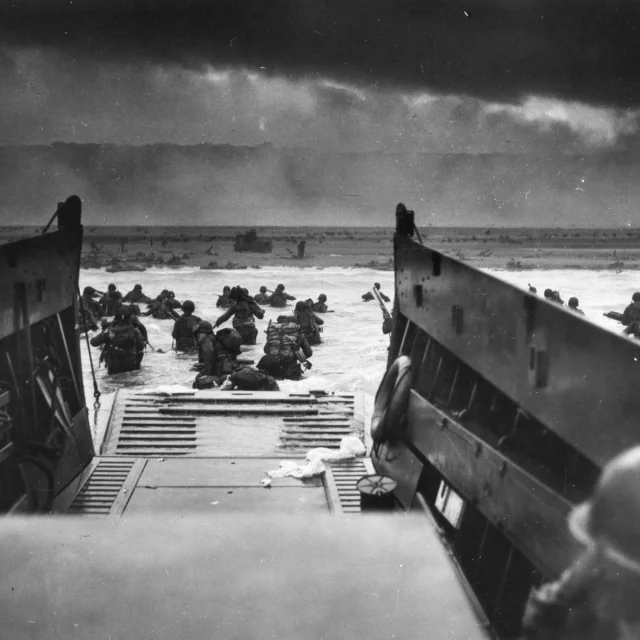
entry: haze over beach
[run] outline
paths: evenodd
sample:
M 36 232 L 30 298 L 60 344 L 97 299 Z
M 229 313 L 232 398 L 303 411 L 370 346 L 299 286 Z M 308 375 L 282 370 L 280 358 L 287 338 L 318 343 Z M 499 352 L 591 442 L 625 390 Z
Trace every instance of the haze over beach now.
M 407 202 L 424 225 L 625 228 L 638 225 L 639 55 L 635 32 L 640 6 L 630 0 L 617 3 L 481 0 L 420 3 L 361 0 L 288 3 L 185 1 L 63 0 L 0 2 L 0 169 L 0 222 L 7 224 L 34 224 L 56 202 L 75 192 L 84 199 L 86 224 L 279 225 L 387 225 L 397 201 Z

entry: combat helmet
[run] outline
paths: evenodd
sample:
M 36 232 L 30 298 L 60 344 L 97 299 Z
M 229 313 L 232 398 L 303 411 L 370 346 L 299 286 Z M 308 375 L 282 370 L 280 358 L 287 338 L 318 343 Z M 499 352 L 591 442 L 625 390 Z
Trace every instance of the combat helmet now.
M 318 296 L 318 300 L 323 303 L 326 302 L 327 298 L 328 297 L 324 294 L 322 293 Z
M 190 300 L 185 300 L 182 305 L 182 311 L 185 312 L 190 312 L 192 313 L 195 309 L 195 304 Z
M 568 306 L 571 308 L 577 308 L 579 304 L 579 302 L 578 298 L 574 296 L 575 297 L 571 297 L 568 301 Z
M 569 529 L 577 540 L 588 546 L 593 546 L 597 544 L 603 548 L 606 556 L 617 564 L 640 574 L 640 446 L 636 446 L 613 458 L 603 469 L 590 500 L 576 507 L 569 516 Z
M 194 327 L 194 333 L 204 333 L 209 334 L 213 333 L 213 327 L 211 323 L 207 321 L 202 321 Z
M 632 295 L 632 299 L 635 303 L 636 302 L 640 301 L 640 292 L 636 292 Z
M 266 293 L 267 291 L 267 287 L 265 286 L 261 286 L 259 291 L 261 292 L 259 293 Z

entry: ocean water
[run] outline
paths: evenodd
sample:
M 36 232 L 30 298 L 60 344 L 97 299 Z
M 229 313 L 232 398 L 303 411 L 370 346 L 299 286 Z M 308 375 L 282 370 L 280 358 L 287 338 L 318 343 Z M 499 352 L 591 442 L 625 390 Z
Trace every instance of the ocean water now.
M 368 269 L 281 267 L 232 271 L 203 271 L 191 268 L 170 269 L 159 268 L 140 273 L 127 272 L 108 274 L 101 270 L 82 270 L 80 288 L 91 285 L 103 291 L 111 281 L 125 294 L 137 283 L 142 284 L 147 295 L 153 297 L 166 288 L 174 291 L 178 300 L 190 299 L 196 304 L 196 315 L 213 322 L 222 312 L 217 310 L 215 293 L 220 293 L 225 285 L 246 287 L 254 295 L 262 284 L 273 290 L 280 281 L 297 299 L 316 298 L 321 293 L 327 294 L 329 307 L 336 312 L 320 315 L 324 320 L 323 344 L 313 347 L 312 367 L 301 381 L 283 381 L 280 386 L 287 391 L 322 389 L 329 392 L 361 390 L 374 394 L 385 370 L 389 338 L 381 333 L 382 314 L 377 302 L 362 302 L 360 296 L 379 281 L 384 292 L 393 299 L 393 272 L 381 272 Z M 571 295 L 577 296 L 589 320 L 619 333 L 621 325 L 601 315 L 608 310 L 622 311 L 635 290 L 640 290 L 640 278 L 637 273 L 575 270 L 552 271 L 490 271 L 495 275 L 525 290 L 530 282 L 541 293 L 548 287 L 559 291 L 566 302 Z M 189 369 L 195 361 L 194 356 L 177 355 L 171 351 L 173 321 L 143 318 L 152 345 L 163 350 L 163 354 L 147 350 L 140 371 L 108 376 L 103 366 L 95 370 L 101 393 L 109 393 L 120 387 L 153 388 L 162 385 L 184 385 L 190 387 L 196 374 Z M 257 362 L 262 355 L 267 323 L 288 310 L 265 307 L 265 318 L 258 322 L 258 345 L 246 348 L 244 356 Z M 87 402 L 92 398 L 93 388 L 86 344 L 83 339 L 82 348 L 83 370 Z M 99 351 L 92 347 L 94 363 L 97 367 Z

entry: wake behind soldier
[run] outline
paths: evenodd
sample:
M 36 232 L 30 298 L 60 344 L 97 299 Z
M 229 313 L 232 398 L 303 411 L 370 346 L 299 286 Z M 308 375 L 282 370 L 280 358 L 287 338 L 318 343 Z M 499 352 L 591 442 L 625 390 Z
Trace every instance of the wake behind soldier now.
M 140 331 L 131 325 L 131 313 L 129 309 L 121 308 L 117 313 L 112 324 L 107 325 L 102 332 L 89 340 L 92 346 L 103 346 L 102 359 L 104 359 L 109 374 L 132 371 L 140 368 L 145 345 Z
M 376 282 L 374 286 L 381 298 L 386 302 L 390 302 L 390 298 L 385 295 L 381 290 L 381 284 Z M 374 300 L 375 298 L 374 294 L 370 292 L 372 291 L 368 291 L 361 296 L 362 300 L 366 302 Z
M 176 320 L 172 332 L 172 337 L 175 341 L 175 347 L 176 351 L 189 352 L 197 350 L 197 346 L 194 340 L 194 329 L 201 321 L 200 317 L 193 315 L 196 306 L 192 301 L 187 300 L 182 304 L 183 315 Z
M 245 291 L 236 286 L 229 294 L 229 299 L 235 303 L 224 314 L 217 319 L 214 325 L 214 329 L 228 320 L 233 316 L 233 327 L 240 335 L 242 339 L 242 344 L 251 345 L 255 344 L 258 331 L 255 326 L 255 320 L 254 316 L 260 319 L 264 318 L 264 312 L 258 305 Z
M 546 584 L 531 593 L 525 612 L 523 623 L 524 637 L 528 640 L 597 640 L 631 640 L 640 638 L 640 608 L 637 603 L 640 590 L 640 447 L 634 447 L 611 460 L 604 468 L 590 500 L 576 507 L 569 516 L 569 529 L 578 542 L 586 549 L 573 565 L 565 571 L 557 581 Z

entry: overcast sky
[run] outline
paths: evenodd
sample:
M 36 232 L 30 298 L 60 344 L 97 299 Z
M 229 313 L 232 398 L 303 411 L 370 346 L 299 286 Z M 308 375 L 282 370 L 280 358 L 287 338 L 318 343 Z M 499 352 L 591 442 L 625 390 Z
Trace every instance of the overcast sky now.
M 409 152 L 484 151 L 586 153 L 603 149 L 635 149 L 640 105 L 640 3 L 634 1 L 492 0 L 401 1 L 397 0 L 252 0 L 236 1 L 166 0 L 0 0 L 0 144 L 46 144 L 52 141 L 196 144 L 202 142 L 254 145 L 265 142 L 343 151 L 384 149 Z

